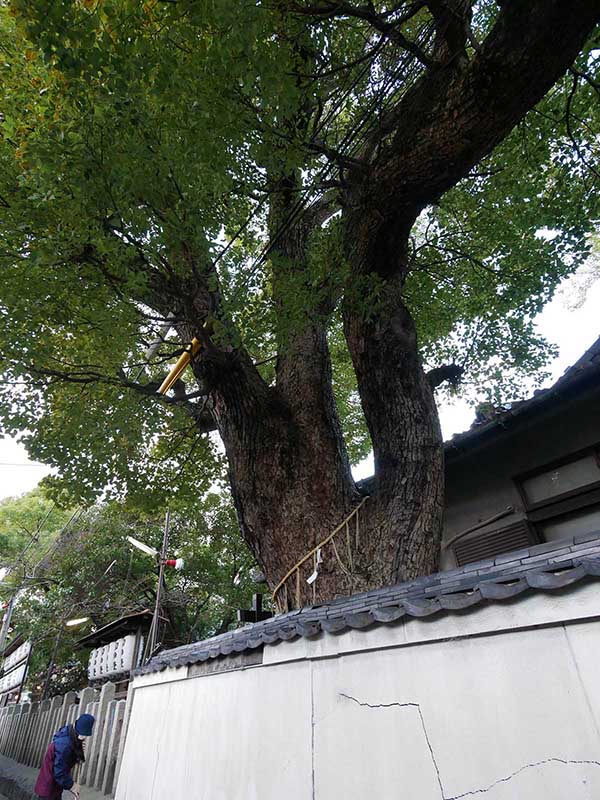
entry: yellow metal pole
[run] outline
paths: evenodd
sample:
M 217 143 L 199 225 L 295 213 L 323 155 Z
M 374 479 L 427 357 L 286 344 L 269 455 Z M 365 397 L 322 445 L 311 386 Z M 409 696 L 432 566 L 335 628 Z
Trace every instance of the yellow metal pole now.
M 158 390 L 158 394 L 166 394 L 172 387 L 183 373 L 191 361 L 192 358 L 198 353 L 201 348 L 201 343 L 195 336 L 191 343 L 182 354 L 161 385 Z

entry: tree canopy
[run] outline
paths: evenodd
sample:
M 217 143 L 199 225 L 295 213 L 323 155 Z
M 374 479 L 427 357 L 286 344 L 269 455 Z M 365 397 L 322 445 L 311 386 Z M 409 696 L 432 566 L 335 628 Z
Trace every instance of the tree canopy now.
M 14 564 L 14 569 L 21 574 L 22 570 L 42 557 L 45 551 L 69 519 L 71 511 L 57 508 L 55 504 L 48 500 L 40 488 L 36 489 L 20 497 L 6 499 L 0 502 L 0 567 L 8 567 Z
M 132 536 L 160 550 L 163 518 L 130 511 L 114 503 L 95 507 L 81 513 L 59 531 L 54 525 L 42 530 L 45 546 L 14 562 L 3 559 L 3 564 L 12 567 L 0 593 L 5 599 L 18 588 L 19 593 L 11 625 L 14 634 L 20 634 L 33 643 L 29 688 L 43 687 L 51 655 L 55 663 L 54 687 L 58 695 L 78 682 L 78 689 L 88 681 L 85 673 L 87 651 L 74 651 L 75 642 L 93 627 L 98 628 L 122 616 L 146 609 L 154 610 L 158 580 L 157 562 L 130 545 L 125 537 Z M 175 510 L 171 518 L 169 555 L 184 558 L 184 571 L 166 573 L 161 615 L 167 621 L 160 627 L 159 640 L 163 647 L 188 643 L 229 628 L 236 620 L 236 609 L 247 607 L 257 586 L 253 581 L 254 561 L 243 543 L 231 504 L 212 492 L 201 506 Z M 0 503 L 0 520 L 10 519 L 14 537 L 26 544 L 29 536 L 22 532 L 33 514 L 30 506 L 44 504 L 37 490 L 21 499 Z M 68 620 L 89 617 L 87 625 L 69 629 L 65 624 Z M 46 509 L 53 510 L 53 504 L 46 501 Z
M 319 460 L 337 488 L 322 489 L 327 527 L 356 501 L 345 460 L 357 461 L 374 445 L 382 493 L 399 497 L 406 489 L 391 488 L 383 464 L 408 475 L 410 447 L 389 409 L 378 422 L 376 405 L 387 395 L 397 409 L 430 407 L 418 378 L 420 401 L 404 402 L 424 361 L 434 385 L 450 375 L 489 397 L 516 396 L 522 378 L 542 370 L 553 350 L 534 331 L 533 320 L 561 280 L 585 260 L 598 212 L 597 151 L 600 67 L 595 3 L 442 0 L 388 3 L 179 0 L 175 2 L 14 0 L 1 6 L 0 349 L 4 382 L 0 390 L 0 416 L 6 431 L 24 434 L 30 455 L 60 468 L 60 476 L 46 479 L 56 498 L 88 501 L 102 493 L 155 509 L 169 497 L 187 501 L 225 479 L 226 460 L 211 430 L 221 432 L 243 532 L 259 558 L 258 531 L 281 526 L 249 513 L 248 477 L 258 462 L 240 419 L 262 419 L 253 443 L 305 441 L 289 483 L 314 497 L 316 483 L 299 464 Z M 155 393 L 170 364 L 194 336 L 201 337 L 202 357 L 167 398 Z M 394 340 L 397 330 L 411 329 L 413 319 L 419 350 Z M 338 441 L 329 457 L 317 454 L 314 442 Z M 561 31 L 564 38 L 560 55 L 548 45 Z M 419 415 L 435 433 L 433 415 L 423 409 Z M 432 442 L 424 434 L 414 446 L 426 452 Z M 264 470 L 265 487 L 276 485 L 273 470 Z

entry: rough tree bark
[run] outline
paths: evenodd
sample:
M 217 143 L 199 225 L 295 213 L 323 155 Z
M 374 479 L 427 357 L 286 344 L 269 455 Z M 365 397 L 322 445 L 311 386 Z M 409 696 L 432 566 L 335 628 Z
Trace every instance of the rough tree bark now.
M 504 7 L 491 33 L 469 63 L 463 50 L 470 31 L 470 2 L 430 3 L 434 19 L 443 21 L 436 40 L 437 67 L 429 70 L 381 124 L 389 136 L 369 165 L 369 173 L 357 172 L 345 197 L 346 247 L 354 283 L 371 276 L 384 282 L 383 302 L 366 317 L 350 296 L 345 305 L 345 331 L 374 448 L 376 492 L 368 510 L 379 542 L 374 551 L 364 554 L 381 582 L 410 578 L 432 571 L 437 564 L 443 511 L 443 464 L 441 435 L 431 388 L 420 362 L 413 320 L 402 299 L 402 288 L 408 269 L 408 236 L 419 213 L 462 178 L 503 139 L 567 69 L 600 17 L 598 6 L 592 2 L 512 2 Z M 460 14 L 462 25 L 448 24 L 448 7 Z M 560 51 L 554 46 L 558 34 L 562 37 Z
M 275 385 L 268 386 L 244 350 L 231 353 L 206 349 L 192 365 L 200 386 L 210 386 L 210 408 L 225 446 L 229 467 L 229 480 L 243 535 L 273 587 L 290 566 L 299 560 L 348 514 L 360 498 L 352 477 L 332 387 L 331 364 L 326 334 L 327 320 L 332 304 L 330 300 L 307 312 L 303 319 L 288 327 L 283 321 L 287 314 L 286 299 L 289 282 L 301 280 L 306 265 L 308 238 L 317 220 L 310 211 L 303 215 L 277 243 L 273 257 L 273 290 L 281 324 L 278 334 L 278 354 Z M 278 199 L 271 209 L 270 230 L 277 231 L 297 199 L 295 186 L 285 186 L 287 178 L 273 195 Z M 341 589 L 335 566 L 330 560 L 324 564 L 319 581 L 319 596 L 332 596 Z M 311 600 L 312 592 L 302 579 L 302 601 Z M 180 332 L 189 339 L 195 329 L 185 325 Z M 312 571 L 312 564 L 303 577 Z
M 432 388 L 420 361 L 414 323 L 403 299 L 403 286 L 409 269 L 408 242 L 412 226 L 421 211 L 459 181 L 504 138 L 568 68 L 600 18 L 598 0 L 514 0 L 502 5 L 492 31 L 469 60 L 471 3 L 460 0 L 432 0 L 428 3 L 438 30 L 431 62 L 419 81 L 387 115 L 362 155 L 362 168 L 347 172 L 341 200 L 350 277 L 344 302 L 344 328 L 375 453 L 375 491 L 364 510 L 361 536 L 353 541 L 352 575 L 342 569 L 329 550 L 316 590 L 318 600 L 431 572 L 437 565 L 443 508 L 443 448 Z M 276 384 L 268 387 L 244 350 L 228 353 L 211 349 L 210 336 L 193 369 L 201 385 L 209 387 L 209 407 L 225 445 L 234 499 L 244 535 L 273 587 L 295 563 L 346 516 L 359 499 L 350 471 L 333 397 L 324 313 L 317 308 L 288 340 L 280 340 Z M 276 246 L 283 270 L 303 270 L 309 226 L 304 217 Z M 384 285 L 383 299 L 366 313 L 359 297 L 374 279 Z M 208 315 L 204 311 L 180 332 L 186 337 L 197 335 Z M 281 208 L 272 211 L 277 221 L 297 196 L 293 184 Z M 330 17 L 351 4 L 324 4 Z M 302 579 L 301 601 L 310 601 L 313 592 Z

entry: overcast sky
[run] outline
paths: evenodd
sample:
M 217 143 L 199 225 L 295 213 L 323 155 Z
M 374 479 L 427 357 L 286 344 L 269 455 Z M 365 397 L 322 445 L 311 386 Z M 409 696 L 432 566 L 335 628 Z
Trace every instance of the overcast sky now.
M 537 322 L 539 332 L 559 347 L 559 355 L 550 366 L 552 383 L 591 346 L 600 335 L 600 324 L 598 310 L 600 306 L 600 281 L 596 280 L 585 292 L 585 301 L 577 308 L 572 308 L 573 297 L 582 292 L 582 276 L 577 274 L 563 284 L 562 288 L 539 316 Z M 49 471 L 47 467 L 33 464 L 27 457 L 24 447 L 10 438 L 0 439 L 0 499 L 25 493 L 33 488 Z M 451 404 L 445 404 L 439 409 L 444 438 L 449 439 L 453 433 L 461 432 L 469 428 L 474 416 L 473 409 L 463 401 L 457 400 Z M 372 459 L 367 459 L 355 469 L 355 477 L 361 478 L 372 474 L 373 468 Z

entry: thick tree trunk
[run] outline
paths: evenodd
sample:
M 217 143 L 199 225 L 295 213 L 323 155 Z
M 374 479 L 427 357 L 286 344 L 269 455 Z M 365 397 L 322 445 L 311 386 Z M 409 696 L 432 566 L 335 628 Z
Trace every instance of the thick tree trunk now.
M 356 504 L 358 496 L 351 478 L 341 435 L 332 427 L 325 403 L 315 415 L 287 402 L 278 388 L 266 386 L 244 353 L 231 357 L 226 369 L 220 369 L 211 394 L 214 415 L 226 450 L 231 488 L 243 535 L 264 572 L 272 590 L 287 571 L 335 527 Z M 305 580 L 312 570 L 312 563 L 303 570 L 300 583 L 301 603 L 334 596 L 344 589 L 337 585 L 338 574 L 332 561 L 325 565 L 314 592 Z M 311 377 L 305 374 L 297 386 L 299 400 Z M 206 381 L 205 365 L 201 366 L 201 380 Z M 292 595 L 289 600 L 295 605 L 295 587 Z
M 346 252 L 351 272 L 344 304 L 345 332 L 374 449 L 376 477 L 375 492 L 361 511 L 360 529 L 345 530 L 336 550 L 328 544 L 320 576 L 311 589 L 305 580 L 313 565 L 309 563 L 298 577 L 299 602 L 306 603 L 431 572 L 437 564 L 443 507 L 443 452 L 439 425 L 431 387 L 420 362 L 414 324 L 401 294 L 407 270 L 407 241 L 418 212 L 451 188 L 500 142 L 570 65 L 600 15 L 596 0 L 516 0 L 503 4 L 495 27 L 470 61 L 464 44 L 468 35 L 468 12 L 460 26 L 448 9 L 470 10 L 467 2 L 440 3 L 430 2 L 438 28 L 435 63 L 380 122 L 379 127 L 364 148 L 362 169 L 345 175 L 343 195 Z M 242 531 L 273 588 L 289 569 L 342 521 L 359 500 L 350 473 L 331 388 L 325 313 L 308 314 L 288 339 L 280 338 L 276 386 L 267 386 L 244 351 L 199 360 L 193 367 L 201 383 L 210 387 L 210 406 L 226 448 L 232 489 Z M 285 317 L 285 292 L 278 293 L 278 280 L 289 270 L 304 270 L 306 233 L 299 225 L 278 246 L 283 273 L 273 275 L 278 312 Z M 279 227 L 298 192 L 293 178 L 287 196 L 275 210 L 272 231 Z M 364 299 L 376 283 L 380 294 Z M 561 47 L 556 49 L 556 35 L 561 32 Z
M 267 385 L 244 350 L 228 355 L 223 353 L 211 364 L 210 358 L 201 358 L 193 364 L 199 382 L 210 387 L 211 410 L 226 450 L 231 488 L 243 535 L 273 589 L 287 571 L 339 524 L 360 499 L 352 477 L 332 387 L 331 365 L 326 332 L 331 305 L 325 302 L 318 308 L 307 308 L 299 317 L 288 313 L 287 303 L 296 301 L 288 286 L 296 280 L 303 280 L 312 220 L 303 217 L 278 238 L 273 254 L 273 291 L 280 324 L 275 386 Z M 305 582 L 313 569 L 312 561 L 304 567 L 298 584 L 289 598 L 295 605 L 298 588 L 301 603 L 333 596 L 348 590 L 335 563 L 328 558 L 314 587 Z M 278 190 L 271 214 L 271 231 L 280 231 L 297 199 L 296 188 L 287 181 L 287 191 Z
M 407 269 L 408 226 L 397 223 L 392 231 L 380 215 L 370 213 L 359 204 L 347 214 L 347 250 L 354 281 L 379 286 L 380 290 L 373 298 L 352 296 L 346 300 L 344 315 L 345 335 L 355 370 L 362 404 L 373 444 L 375 467 L 375 495 L 369 505 L 369 549 L 361 557 L 371 565 L 368 582 L 388 583 L 430 573 L 438 566 L 443 510 L 443 451 L 440 427 L 431 385 L 423 369 L 419 354 L 415 325 L 402 297 L 403 282 Z
M 305 320 L 280 336 L 276 386 L 267 386 L 244 351 L 222 356 L 213 362 L 207 357 L 193 364 L 199 381 L 213 387 L 210 395 L 213 413 L 227 453 L 230 482 L 243 534 L 273 589 L 284 575 L 348 516 L 361 500 L 353 481 L 332 390 L 330 361 L 325 330 L 326 315 L 308 310 Z M 373 273 L 378 263 L 390 271 L 383 304 L 365 316 L 361 303 L 346 302 L 345 320 L 346 334 L 375 451 L 376 491 L 361 511 L 359 520 L 323 549 L 318 581 L 310 586 L 305 582 L 315 566 L 312 557 L 287 584 L 287 598 L 292 605 L 326 599 L 430 572 L 437 563 L 441 525 L 443 482 L 441 437 L 431 388 L 419 360 L 414 324 L 401 299 L 402 286 L 395 259 L 404 264 L 405 242 L 392 238 L 382 229 L 383 244 L 353 252 L 354 269 Z M 287 257 L 280 269 L 302 268 L 305 242 L 296 232 L 280 247 Z M 348 220 L 354 237 L 362 230 L 353 219 Z

